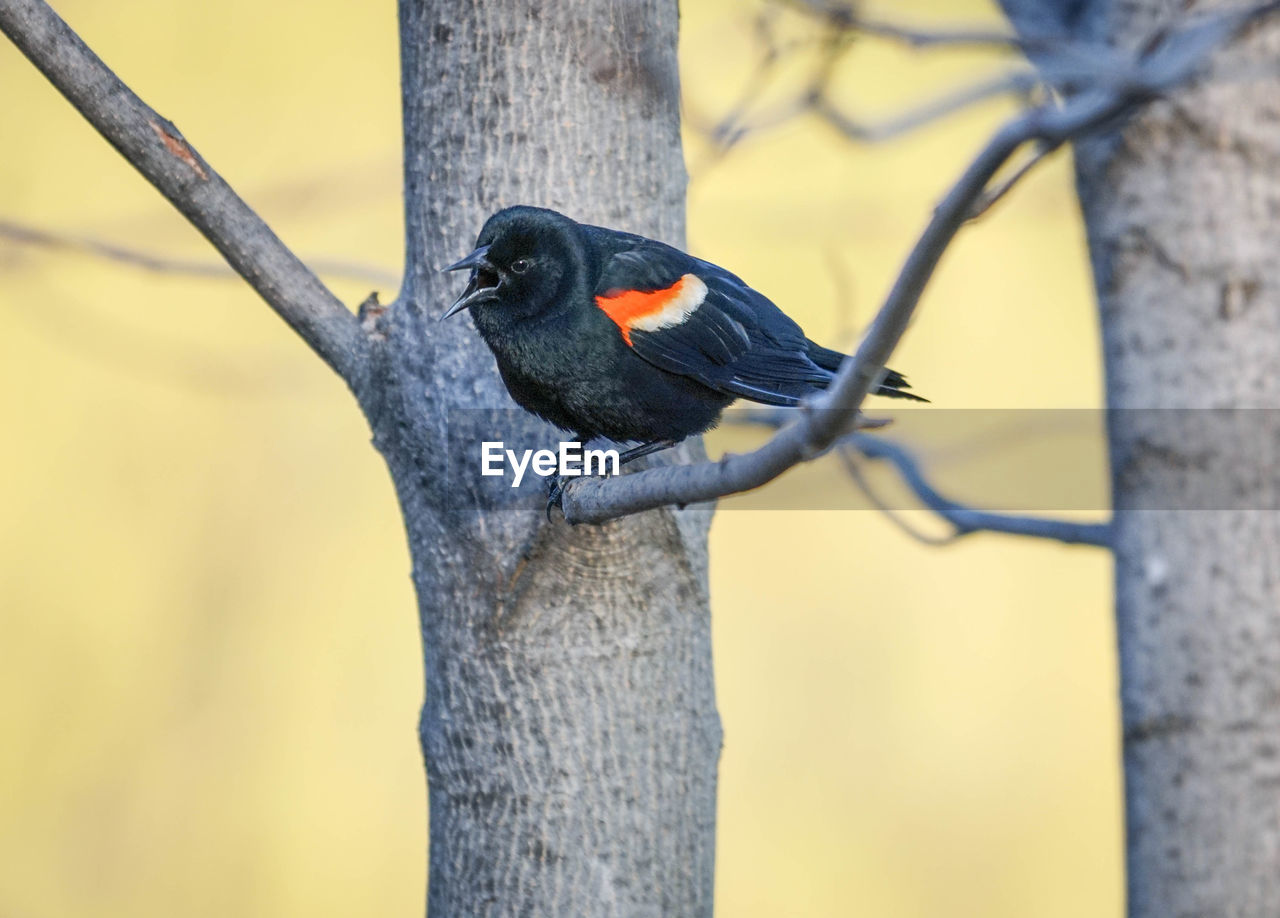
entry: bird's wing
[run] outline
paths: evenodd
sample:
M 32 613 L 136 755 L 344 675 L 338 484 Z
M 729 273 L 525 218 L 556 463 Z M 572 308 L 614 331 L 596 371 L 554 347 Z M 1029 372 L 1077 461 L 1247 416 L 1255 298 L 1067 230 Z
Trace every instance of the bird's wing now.
M 639 357 L 664 370 L 692 378 L 723 393 L 774 405 L 797 405 L 803 396 L 825 387 L 834 374 L 811 360 L 808 342 L 799 326 L 735 275 L 665 245 L 639 237 L 614 234 L 595 293 L 595 304 L 615 322 L 624 340 Z

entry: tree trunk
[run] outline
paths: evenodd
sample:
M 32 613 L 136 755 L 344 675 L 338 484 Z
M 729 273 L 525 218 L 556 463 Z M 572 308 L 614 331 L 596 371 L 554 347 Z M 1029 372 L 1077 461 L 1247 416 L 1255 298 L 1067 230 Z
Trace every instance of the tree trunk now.
M 1274 916 L 1280 912 L 1280 517 L 1274 511 L 1274 412 L 1253 412 L 1256 451 L 1239 449 L 1243 438 L 1218 436 L 1233 425 L 1222 411 L 1162 412 L 1129 409 L 1276 408 L 1280 401 L 1280 95 L 1275 79 L 1280 30 L 1272 21 L 1217 57 L 1199 87 L 1148 109 L 1117 134 L 1077 146 L 1078 183 L 1100 303 L 1107 383 L 1115 528 L 1115 573 L 1124 737 L 1129 915 L 1149 918 L 1184 916 Z M 1159 25 L 1188 14 L 1179 0 L 1139 0 L 1127 3 L 1076 3 L 1074 19 L 1059 18 L 1078 37 L 1133 48 Z M 1026 28 L 1047 10 L 1071 5 L 1009 2 L 1015 21 Z M 1190 501 L 1214 509 L 1185 510 Z
M 465 316 L 436 324 L 462 282 L 435 269 L 469 252 L 484 218 L 502 206 L 528 202 L 682 244 L 685 176 L 679 137 L 676 0 L 574 0 L 553 4 L 508 0 L 478 6 L 461 0 L 400 0 L 405 154 L 406 279 L 397 302 L 366 317 L 375 327 L 374 376 L 361 399 L 396 486 L 406 524 L 420 609 L 426 688 L 420 731 L 429 787 L 430 837 L 428 912 L 435 918 L 470 915 L 707 916 L 712 912 L 716 773 L 721 737 L 712 681 L 706 553 L 710 508 L 652 512 L 599 527 L 570 527 L 533 509 L 482 508 L 473 480 L 480 468 L 449 468 L 446 443 L 493 437 L 484 424 L 499 417 L 468 409 L 510 406 L 491 357 Z M 517 432 L 534 445 L 554 445 L 556 432 L 521 415 Z

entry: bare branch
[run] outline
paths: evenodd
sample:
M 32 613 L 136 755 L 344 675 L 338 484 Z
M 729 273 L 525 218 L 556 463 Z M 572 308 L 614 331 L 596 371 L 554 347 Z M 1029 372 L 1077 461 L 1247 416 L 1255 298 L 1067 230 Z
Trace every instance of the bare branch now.
M 929 30 L 859 16 L 854 19 L 852 27 L 866 34 L 899 42 L 918 49 L 930 48 L 939 46 L 956 47 L 987 47 L 1011 50 L 1025 50 L 1025 41 L 1012 33 L 977 27 L 957 27 L 949 29 Z
M 999 183 L 987 189 L 975 202 L 968 216 L 968 220 L 975 220 L 983 216 L 1012 190 L 1014 186 L 1048 155 L 1052 151 L 1043 145 L 1038 145 L 1008 177 Z
M 366 341 L 355 318 L 188 143 L 174 125 L 160 116 L 125 86 L 43 0 L 0 0 L 0 28 L 88 121 L 212 243 L 241 277 L 354 389 L 360 388 L 365 372 Z
M 240 399 L 299 398 L 310 393 L 307 382 L 280 360 L 245 360 L 244 353 L 211 353 L 210 349 L 133 325 L 114 313 L 97 309 L 44 285 L 38 295 L 39 307 L 13 300 L 8 318 L 70 358 L 82 360 L 118 376 L 185 388 L 198 395 Z
M 976 510 L 942 495 L 930 484 L 915 459 L 907 449 L 883 438 L 856 433 L 841 444 L 868 458 L 886 460 L 892 463 L 907 484 L 927 508 L 949 522 L 954 528 L 953 539 L 977 532 L 995 532 L 1048 539 L 1065 543 L 1110 547 L 1110 525 L 1103 523 L 1085 523 L 1039 517 Z M 910 531 L 916 537 L 937 545 L 939 540 Z M 857 469 L 844 457 L 851 473 Z M 863 485 L 864 492 L 870 494 L 870 490 Z
M 795 465 L 828 451 L 849 428 L 851 419 L 882 374 L 886 362 L 908 326 L 923 291 L 941 257 L 1001 168 L 1026 144 L 1035 143 L 1048 152 L 1076 138 L 1107 127 L 1190 78 L 1213 50 L 1248 24 L 1280 5 L 1272 2 L 1264 6 L 1207 18 L 1184 28 L 1164 31 L 1119 75 L 1107 73 L 1104 81 L 1057 104 L 1052 101 L 1014 117 L 999 129 L 942 200 L 907 259 L 889 295 L 853 357 L 846 359 L 832 385 L 792 422 L 751 454 L 723 456 L 718 462 L 650 469 L 613 479 L 578 479 L 565 486 L 562 503 L 568 522 L 597 522 L 666 505 L 682 505 L 711 500 L 763 485 Z
M 154 273 L 216 278 L 232 278 L 240 276 L 225 262 L 172 257 L 123 246 L 101 239 L 51 231 L 21 223 L 0 219 L 0 238 L 21 245 L 86 254 Z M 312 258 L 307 263 L 318 274 L 363 281 L 392 287 L 399 285 L 399 278 L 394 272 L 369 265 L 332 258 Z
M 859 461 L 861 457 L 857 450 L 845 443 L 837 452 L 850 478 L 876 510 L 880 512 L 888 521 L 913 540 L 932 547 L 938 547 L 949 544 L 959 538 L 955 531 L 942 535 L 927 533 L 908 522 L 899 511 L 882 499 L 862 473 Z
M 686 122 L 707 136 L 712 145 L 711 159 L 719 158 L 747 137 L 776 127 L 807 113 L 818 117 L 847 139 L 861 143 L 883 142 L 918 129 L 989 99 L 1012 94 L 1029 103 L 1031 94 L 1041 87 L 1068 94 L 1129 80 L 1134 62 L 1120 50 L 1101 45 L 1068 41 L 1053 35 L 1021 37 L 983 27 L 926 30 L 867 17 L 853 4 L 816 2 L 812 0 L 779 0 L 787 7 L 819 20 L 821 33 L 806 40 L 778 41 L 773 34 L 774 17 L 762 15 L 755 20 L 755 32 L 763 48 L 761 59 L 734 105 L 722 117 L 713 121 L 687 110 Z M 1036 70 L 1011 70 L 914 106 L 901 114 L 881 122 L 868 122 L 845 113 L 833 102 L 831 89 L 838 64 L 860 35 L 902 42 L 914 48 L 982 46 L 1019 51 L 1035 58 Z M 748 120 L 752 103 L 761 94 L 785 55 L 817 48 L 820 56 L 813 75 L 800 92 Z M 1199 22 L 1229 23 L 1233 16 L 1258 16 L 1267 12 L 1266 6 Z M 1143 51 L 1148 55 L 1168 39 L 1167 31 L 1156 31 Z M 1181 34 L 1190 42 L 1198 29 L 1186 27 Z
M 976 532 L 996 532 L 1044 538 L 1070 544 L 1109 546 L 1110 527 L 1106 524 L 1076 522 L 1032 516 L 981 511 L 944 496 L 931 484 L 909 449 L 884 438 L 856 431 L 838 440 L 836 452 L 851 479 L 872 505 L 908 536 L 927 545 L 940 546 Z M 914 526 L 876 492 L 861 471 L 859 458 L 889 461 L 925 507 L 949 523 L 952 531 L 944 535 L 930 534 Z M 779 429 L 787 424 L 794 411 L 784 408 L 763 408 L 735 411 L 730 422 Z M 858 419 L 858 431 L 887 427 L 888 419 L 870 419 L 861 414 Z
M 869 124 L 856 121 L 843 113 L 823 93 L 815 96 L 808 108 L 845 137 L 860 142 L 882 142 L 923 127 L 989 99 L 1007 95 L 1025 97 L 1040 83 L 1037 75 L 1030 71 L 1013 71 L 960 89 L 912 108 L 900 115 L 882 122 Z
M 826 250 L 825 255 L 833 285 L 833 303 L 836 320 L 835 340 L 852 340 L 856 339 L 858 326 L 854 290 L 849 271 L 837 248 L 833 246 Z
M 686 122 L 708 137 L 714 147 L 713 158 L 721 157 L 745 138 L 770 129 L 805 114 L 813 114 L 848 139 L 865 143 L 882 142 L 916 130 L 992 98 L 1009 95 L 1025 100 L 1041 82 L 1040 76 L 1032 70 L 1012 70 L 958 89 L 912 107 L 901 114 L 880 122 L 866 122 L 844 113 L 831 99 L 830 89 L 836 66 L 850 46 L 847 34 L 838 30 L 831 32 L 821 44 L 821 57 L 814 77 L 803 91 L 766 112 L 748 120 L 749 109 L 770 80 L 784 52 L 804 47 L 795 45 L 784 48 L 771 41 L 767 23 L 758 25 L 757 31 L 764 33 L 764 53 L 734 105 L 719 119 L 711 121 L 686 106 Z M 841 28 L 860 29 L 863 24 L 859 21 Z
M 1013 50 L 1024 50 L 1026 40 L 1012 33 L 991 28 L 964 26 L 941 29 L 925 29 L 876 19 L 864 15 L 857 5 L 849 3 L 829 3 L 812 0 L 785 0 L 785 6 L 819 19 L 833 29 L 845 31 L 854 31 L 904 44 L 912 48 L 920 49 L 940 46 L 979 47 Z
M 754 33 L 762 49 L 760 58 L 737 100 L 724 115 L 714 121 L 699 114 L 686 104 L 685 121 L 707 136 L 713 145 L 711 159 L 719 158 L 745 138 L 807 113 L 817 116 L 847 138 L 860 142 L 881 142 L 912 131 L 991 98 L 1011 94 L 1026 99 L 1042 79 L 1032 70 L 1017 70 L 995 76 L 912 107 L 903 114 L 879 123 L 862 121 L 844 113 L 831 101 L 831 87 L 838 64 L 860 34 L 900 41 L 915 47 L 973 45 L 1025 50 L 1025 42 L 1010 34 L 979 28 L 963 28 L 947 31 L 931 32 L 864 18 L 854 7 L 792 0 L 785 5 L 820 19 L 825 28 L 810 38 L 780 42 L 773 32 L 778 7 L 767 7 L 753 20 Z M 784 56 L 816 48 L 820 54 L 813 77 L 801 92 L 751 120 L 747 116 L 755 99 L 762 94 Z

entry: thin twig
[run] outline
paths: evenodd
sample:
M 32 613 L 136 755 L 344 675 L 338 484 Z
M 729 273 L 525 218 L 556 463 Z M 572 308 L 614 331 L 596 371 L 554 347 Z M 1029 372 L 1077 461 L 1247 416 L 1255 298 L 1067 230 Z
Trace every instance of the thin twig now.
M 930 32 L 860 17 L 852 7 L 829 7 L 799 2 L 791 4 L 808 14 L 820 16 L 826 28 L 809 40 L 780 42 L 773 33 L 775 17 L 763 14 L 755 18 L 753 31 L 762 49 L 758 62 L 733 105 L 717 120 L 708 119 L 686 104 L 684 121 L 711 141 L 710 160 L 718 160 L 744 139 L 806 114 L 814 114 L 849 139 L 861 142 L 880 142 L 905 134 L 989 99 L 1010 93 L 1025 99 L 1040 83 L 1040 76 L 1029 70 L 1005 73 L 923 103 L 881 123 L 867 122 L 844 113 L 831 99 L 831 88 L 839 62 L 853 45 L 853 37 L 860 33 L 906 42 L 914 47 L 961 44 L 1019 48 L 1022 42 L 1015 36 L 980 28 Z M 768 111 L 748 120 L 751 105 L 763 92 L 785 56 L 814 48 L 820 49 L 815 71 L 803 90 Z
M 893 139 L 930 125 L 986 101 L 1003 96 L 1012 96 L 1025 101 L 1041 82 L 1040 76 L 1032 70 L 1015 70 L 997 75 L 923 102 L 896 116 L 877 122 L 864 121 L 845 113 L 830 98 L 830 65 L 824 63 L 815 79 L 800 93 L 747 121 L 747 112 L 774 71 L 774 61 L 770 60 L 752 73 L 739 98 L 724 116 L 712 123 L 686 107 L 686 122 L 711 141 L 714 159 L 718 159 L 746 138 L 768 131 L 808 113 L 816 116 L 847 139 L 861 143 L 877 143 Z
M 216 247 L 226 260 L 266 301 L 353 389 L 361 390 L 367 369 L 367 342 L 355 318 L 193 148 L 176 127 L 145 104 L 86 45 L 43 0 L 0 0 L 0 29 L 94 127 Z
M 1005 73 L 928 101 L 897 116 L 878 123 L 859 122 L 845 114 L 831 102 L 824 92 L 816 96 L 808 105 L 808 109 L 845 137 L 858 142 L 875 143 L 895 138 L 965 110 L 976 104 L 998 97 L 1009 95 L 1024 99 L 1039 83 L 1039 77 L 1030 70 Z M 760 130 L 753 126 L 750 130 Z
M 974 203 L 967 219 L 971 221 L 976 220 L 983 216 L 1011 191 L 1015 185 L 1042 161 L 1052 151 L 1043 145 L 1037 145 L 1030 155 L 1006 178 L 995 185 L 986 189 Z
M 949 522 L 953 526 L 955 539 L 977 532 L 995 532 L 1042 538 L 1065 543 L 1108 547 L 1110 543 L 1110 525 L 1105 523 L 1084 523 L 1034 516 L 976 510 L 942 495 L 929 482 L 909 450 L 884 438 L 855 433 L 844 442 L 849 449 L 855 449 L 866 458 L 887 460 L 893 464 L 905 482 L 928 509 Z
M 14 299 L 9 320 L 70 358 L 83 360 L 122 377 L 176 386 L 198 395 L 233 398 L 299 397 L 310 393 L 305 378 L 295 373 L 289 363 L 276 359 L 246 361 L 243 354 L 226 352 L 214 354 L 209 349 L 131 325 L 118 315 L 94 308 L 45 286 L 38 293 L 38 308 Z
M 948 29 L 928 30 L 880 20 L 858 17 L 853 27 L 865 34 L 900 42 L 918 50 L 941 46 L 986 47 L 1009 50 L 1026 50 L 1026 41 L 1011 33 L 979 27 L 962 26 Z
M 235 278 L 239 276 L 226 262 L 181 258 L 157 254 L 123 246 L 97 238 L 51 231 L 0 218 L 0 238 L 13 243 L 45 249 L 74 252 L 101 258 L 150 272 L 216 278 Z M 393 287 L 399 284 L 399 279 L 393 272 L 373 266 L 334 258 L 313 258 L 306 261 L 317 274 L 356 280 Z
M 881 498 L 862 473 L 858 459 L 861 454 L 850 445 L 844 443 L 837 453 L 850 478 L 876 510 L 901 531 L 912 539 L 929 546 L 938 547 L 951 543 L 959 537 L 954 528 L 948 535 L 936 535 L 928 533 L 912 525 L 894 508 Z
M 1070 544 L 1081 544 L 1105 547 L 1109 545 L 1110 528 L 1108 524 L 1084 523 L 1041 517 L 979 510 L 944 496 L 931 484 L 909 449 L 883 437 L 855 431 L 840 439 L 835 451 L 850 478 L 875 509 L 911 538 L 932 546 L 944 545 L 975 532 L 994 532 L 1043 538 Z M 859 458 L 888 461 L 894 466 L 903 480 L 926 508 L 950 524 L 952 531 L 946 535 L 930 534 L 911 524 L 874 489 L 862 471 Z M 787 409 L 764 408 L 734 411 L 730 422 L 778 429 L 789 423 L 792 412 Z M 883 421 L 866 423 L 865 416 L 859 416 L 859 431 L 887 426 Z
M 1024 50 L 1025 40 L 1010 32 L 979 26 L 960 26 L 942 29 L 925 29 L 865 16 L 857 5 L 842 3 L 822 3 L 811 0 L 780 0 L 785 6 L 817 19 L 835 30 L 857 32 L 897 42 L 916 49 L 922 49 L 940 46 L 987 47 L 1010 50 Z
M 852 340 L 855 336 L 858 327 L 854 289 L 848 269 L 836 247 L 832 246 L 826 250 L 825 255 L 834 289 L 833 296 L 833 306 L 837 321 L 835 340 Z

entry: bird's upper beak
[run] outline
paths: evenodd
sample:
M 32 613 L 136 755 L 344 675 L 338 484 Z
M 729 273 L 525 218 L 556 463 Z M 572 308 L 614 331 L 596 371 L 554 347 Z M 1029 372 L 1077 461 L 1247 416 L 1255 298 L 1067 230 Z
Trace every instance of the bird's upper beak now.
M 497 269 L 486 259 L 490 247 L 486 245 L 480 247 L 455 263 L 441 269 L 442 272 L 471 269 L 472 273 L 468 284 L 461 295 L 441 317 L 441 321 L 477 304 L 494 299 L 500 278 Z

